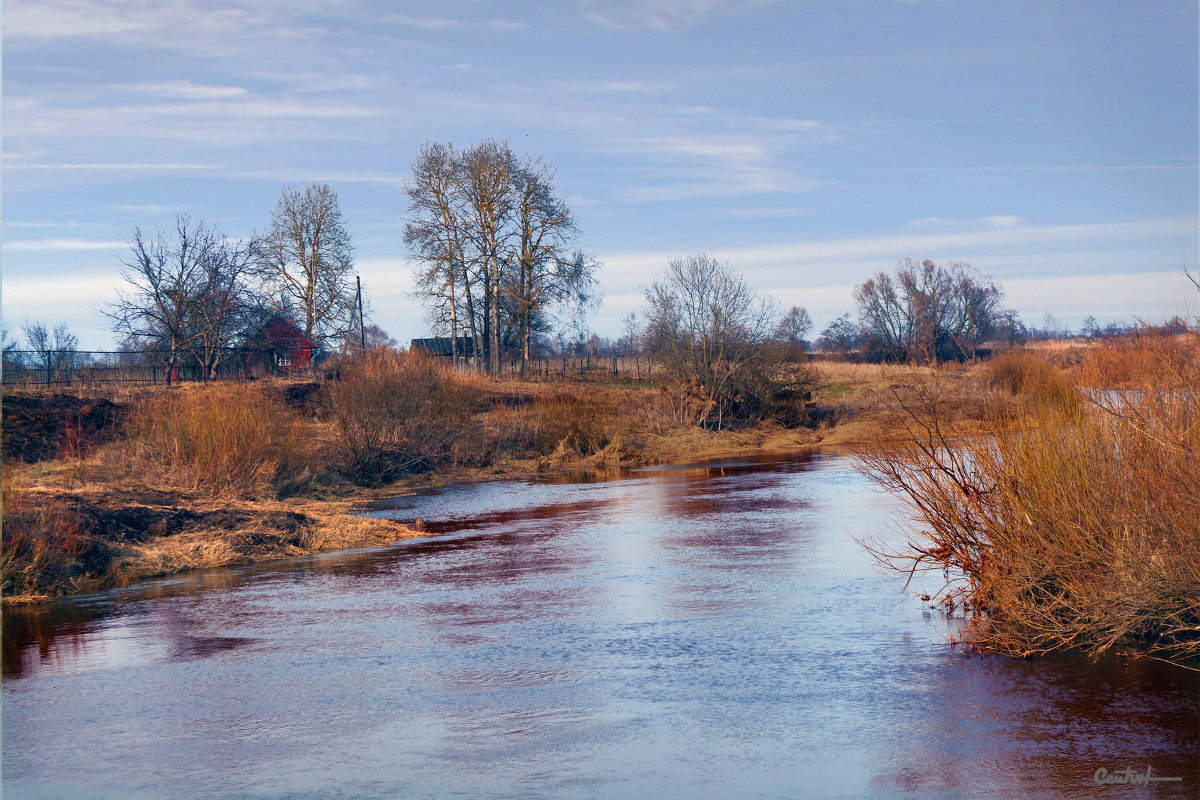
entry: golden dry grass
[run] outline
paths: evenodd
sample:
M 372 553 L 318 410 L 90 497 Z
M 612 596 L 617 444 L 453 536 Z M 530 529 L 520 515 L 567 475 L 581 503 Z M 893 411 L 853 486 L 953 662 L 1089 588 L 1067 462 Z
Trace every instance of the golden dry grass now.
M 315 469 L 314 455 L 300 417 L 272 394 L 253 384 L 215 384 L 145 399 L 136 406 L 126 426 L 131 442 L 137 445 L 147 462 L 159 468 L 173 484 L 207 496 L 232 495 L 242 497 L 279 493 L 310 479 Z

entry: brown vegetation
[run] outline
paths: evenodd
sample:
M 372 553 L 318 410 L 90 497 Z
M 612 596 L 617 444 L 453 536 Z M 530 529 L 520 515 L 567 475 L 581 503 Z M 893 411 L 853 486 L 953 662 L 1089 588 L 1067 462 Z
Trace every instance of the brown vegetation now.
M 1200 367 L 1196 339 L 1146 335 L 1093 348 L 1073 371 L 1074 389 L 1062 372 L 1026 353 L 995 360 L 986 370 L 989 380 L 1015 394 L 1020 402 L 988 409 L 986 435 L 953 442 L 936 416 L 911 415 L 907 439 L 860 451 L 866 471 L 908 500 L 921 527 L 904 552 L 880 552 L 881 557 L 906 572 L 948 569 L 952 578 L 944 601 L 975 609 L 963 642 L 980 650 L 1027 656 L 1063 650 L 1080 650 L 1094 657 L 1125 647 L 1183 663 L 1200 658 Z
M 405 473 L 428 470 L 449 462 L 455 465 L 462 456 L 462 440 L 471 424 L 471 416 L 482 396 L 481 381 L 434 359 L 380 348 L 342 362 L 339 379 L 330 384 L 329 411 L 344 448 L 343 459 L 351 475 L 362 484 L 383 484 Z
M 352 502 L 414 486 L 557 469 L 584 469 L 684 461 L 763 450 L 789 450 L 823 441 L 868 440 L 893 427 L 884 397 L 936 380 L 955 388 L 956 410 L 969 430 L 981 387 L 968 371 L 869 365 L 820 365 L 816 392 L 775 395 L 752 416 L 717 432 L 704 425 L 706 392 L 685 382 L 637 383 L 501 380 L 460 371 L 432 359 L 380 350 L 335 365 L 324 378 L 304 383 L 253 382 L 114 390 L 105 399 L 29 393 L 6 407 L 5 440 L 24 436 L 20 451 L 10 451 L 4 501 L 4 595 L 46 595 L 92 589 L 158 574 L 393 540 L 411 532 L 390 522 L 354 516 Z M 103 410 L 106 422 L 74 427 L 58 423 L 81 409 Z M 810 381 L 809 366 L 789 364 Z M 14 456 L 31 453 L 25 464 Z
M 217 384 L 195 387 L 153 398 L 136 407 L 127 424 L 129 438 L 148 462 L 161 471 L 172 485 L 210 497 L 227 496 L 248 497 L 291 493 L 314 475 L 314 456 L 300 418 L 277 397 L 251 384 Z

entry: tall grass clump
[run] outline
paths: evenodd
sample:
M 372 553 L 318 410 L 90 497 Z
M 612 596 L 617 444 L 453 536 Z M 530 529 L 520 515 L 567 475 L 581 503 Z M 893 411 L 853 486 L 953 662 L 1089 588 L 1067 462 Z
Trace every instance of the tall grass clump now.
M 991 387 L 1006 390 L 1012 394 L 1065 406 L 1076 404 L 1080 399 L 1066 374 L 1040 355 L 1028 351 L 1010 350 L 986 361 L 983 367 L 984 378 Z
M 427 470 L 441 464 L 459 461 L 471 437 L 472 415 L 482 397 L 481 379 L 463 373 L 432 358 L 380 348 L 343 361 L 338 379 L 329 386 L 330 415 L 340 436 L 346 468 L 359 483 L 377 484 L 406 473 Z
M 131 416 L 127 426 L 131 438 L 172 483 L 207 496 L 277 496 L 293 492 L 311 478 L 315 469 L 313 449 L 302 420 L 276 397 L 254 385 L 226 384 L 190 387 L 145 401 Z
M 30 490 L 14 487 L 6 469 L 0 499 L 4 509 L 0 535 L 0 587 L 4 596 L 54 594 L 65 585 L 69 585 L 73 564 L 90 546 L 89 525 L 61 500 L 34 494 Z
M 1079 650 L 1095 658 L 1120 647 L 1185 664 L 1196 664 L 1200 656 L 1200 371 L 1196 341 L 1141 337 L 1118 345 L 1122 358 L 1102 352 L 1080 368 L 1072 400 L 1065 403 L 1059 377 L 1023 361 L 997 367 L 997 374 L 1024 393 L 1021 404 L 998 405 L 988 414 L 986 435 L 956 442 L 938 432 L 937 420 L 914 426 L 912 439 L 859 452 L 864 471 L 907 500 L 920 527 L 903 550 L 874 550 L 901 571 L 945 570 L 950 579 L 947 598 L 975 609 L 963 635 L 964 643 L 980 650 L 1023 656 Z M 1114 363 L 1120 364 L 1124 389 L 1111 390 Z M 1129 360 L 1153 367 L 1132 369 Z

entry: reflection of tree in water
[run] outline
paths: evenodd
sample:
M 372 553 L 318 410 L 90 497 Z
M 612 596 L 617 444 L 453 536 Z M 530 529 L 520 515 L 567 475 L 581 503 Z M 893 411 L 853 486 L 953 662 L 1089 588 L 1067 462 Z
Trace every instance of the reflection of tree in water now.
M 72 604 L 52 607 L 34 606 L 5 608 L 3 612 L 3 678 L 20 678 L 29 668 L 31 660 L 44 662 L 65 650 L 75 657 L 85 656 L 90 634 L 95 630 L 98 622 L 111 613 L 110 607 L 98 604 L 78 605 Z

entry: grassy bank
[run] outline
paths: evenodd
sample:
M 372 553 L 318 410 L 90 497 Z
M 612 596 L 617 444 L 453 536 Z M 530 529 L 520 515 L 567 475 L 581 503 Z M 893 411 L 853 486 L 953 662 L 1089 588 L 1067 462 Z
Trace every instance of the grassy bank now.
M 1018 402 L 987 408 L 981 436 L 957 440 L 933 417 L 910 418 L 906 437 L 859 451 L 866 469 L 885 486 L 906 498 L 921 529 L 904 551 L 875 551 L 899 571 L 946 570 L 951 577 L 941 601 L 971 611 L 962 644 L 976 651 L 1028 656 L 1060 651 L 1081 651 L 1095 657 L 1114 652 L 1140 653 L 1195 666 L 1200 659 L 1200 337 L 1147 334 L 1097 346 L 1076 354 L 1065 371 L 1032 354 L 1013 354 L 993 360 L 984 373 L 994 386 L 1010 393 Z
M 879 441 L 896 431 L 894 400 L 921 396 L 936 384 L 944 399 L 943 416 L 961 433 L 975 429 L 986 399 L 999 393 L 982 384 L 974 367 L 925 368 L 831 363 L 818 365 L 815 392 L 773 405 L 770 412 L 715 430 L 697 423 L 697 399 L 686 387 L 672 384 L 497 380 L 459 372 L 432 361 L 381 352 L 340 364 L 337 370 L 313 382 L 194 385 L 74 396 L 48 393 L 6 397 L 3 554 L 0 560 L 5 598 L 35 598 L 95 589 L 193 568 L 226 565 L 391 541 L 421 532 L 390 521 L 362 518 L 352 512 L 365 501 L 423 486 L 568 469 L 596 469 L 704 459 L 752 452 L 793 450 L 812 445 Z

